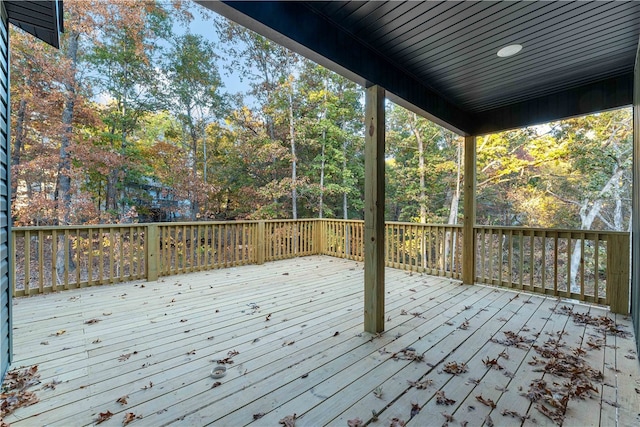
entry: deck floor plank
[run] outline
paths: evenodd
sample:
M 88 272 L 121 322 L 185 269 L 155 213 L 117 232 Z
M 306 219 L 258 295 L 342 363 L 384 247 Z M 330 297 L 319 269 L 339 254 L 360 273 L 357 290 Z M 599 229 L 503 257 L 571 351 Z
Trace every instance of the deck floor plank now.
M 444 424 L 443 411 L 455 416 L 453 424 L 481 425 L 489 413 L 496 425 L 513 425 L 516 420 L 500 415 L 500 410 L 516 408 L 535 417 L 538 425 L 554 425 L 521 395 L 531 381 L 544 375 L 528 363 L 537 353 L 532 349 L 508 348 L 489 339 L 502 337 L 504 331 L 516 331 L 541 343 L 558 331 L 564 331 L 567 347 L 584 347 L 588 363 L 604 372 L 605 380 L 598 386 L 601 396 L 569 403 L 565 425 L 630 425 L 638 423 L 640 370 L 632 339 L 607 334 L 603 346 L 594 350 L 585 343 L 590 336 L 603 335 L 593 326 L 576 325 L 567 314 L 549 311 L 563 304 L 590 315 L 609 315 L 631 332 L 630 321 L 601 308 L 482 286 L 463 286 L 456 280 L 386 268 L 386 332 L 377 337 L 363 332 L 363 263 L 344 259 L 311 256 L 281 261 L 165 277 L 154 283 L 141 281 L 93 287 L 14 300 L 14 367 L 38 364 L 42 383 L 34 389 L 41 402 L 19 409 L 4 421 L 16 426 L 51 425 L 92 425 L 100 412 L 110 411 L 115 415 L 101 426 L 121 425 L 127 411 L 143 417 L 130 424 L 141 426 L 184 425 L 248 425 L 257 414 L 264 414 L 254 425 L 277 425 L 280 418 L 297 413 L 297 426 L 346 425 L 349 419 L 371 420 L 373 409 L 385 425 L 395 416 L 415 426 Z M 217 388 L 209 374 L 217 359 L 224 359 L 229 351 L 238 351 Z M 441 371 L 448 361 L 467 362 L 470 371 L 456 377 Z M 392 356 L 409 347 L 424 356 L 424 361 L 396 360 Z M 435 404 L 435 391 L 442 390 L 457 403 L 448 407 Z M 495 358 L 513 377 L 483 365 L 487 358 Z M 434 380 L 428 389 L 419 390 L 408 385 L 408 381 Z M 495 401 L 498 408 L 491 410 L 475 400 L 477 394 Z M 409 421 L 412 402 L 423 409 Z M 119 405 L 117 398 L 127 395 L 127 405 Z M 600 416 L 594 415 L 594 404 L 601 406 Z M 379 386 L 383 393 L 379 399 L 373 393 Z M 55 389 L 43 389 L 55 379 Z M 458 328 L 468 320 L 468 329 Z

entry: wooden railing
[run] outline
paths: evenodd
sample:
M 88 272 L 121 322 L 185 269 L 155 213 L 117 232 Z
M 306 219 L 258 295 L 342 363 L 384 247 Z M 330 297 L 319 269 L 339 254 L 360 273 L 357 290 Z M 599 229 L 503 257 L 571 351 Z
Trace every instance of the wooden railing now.
M 62 227 L 18 227 L 13 229 L 11 263 L 14 296 L 19 296 L 140 279 L 155 280 L 161 276 L 265 262 L 315 254 L 322 254 L 360 261 L 364 261 L 364 222 L 356 220 L 307 219 L 299 220 L 167 223 Z M 475 282 L 507 287 L 609 305 L 619 312 L 625 312 L 629 299 L 629 233 L 570 230 L 561 230 L 476 226 L 475 230 Z M 462 275 L 463 227 L 459 226 L 388 222 L 385 226 L 385 264 L 390 267 L 460 279 Z
M 584 230 L 560 230 L 507 227 L 475 227 L 476 241 L 476 282 L 515 288 L 533 292 L 570 298 L 582 301 L 610 305 L 612 310 L 628 306 L 629 298 L 629 234 L 622 232 L 607 232 Z
M 396 268 L 455 278 L 461 278 L 462 234 L 462 226 L 438 225 L 431 225 L 411 223 L 386 222 L 385 227 L 385 266 Z M 323 229 L 321 234 L 324 238 L 322 253 L 328 255 L 360 261 L 364 261 L 364 222 L 360 220 L 332 220 L 323 220 L 322 225 Z

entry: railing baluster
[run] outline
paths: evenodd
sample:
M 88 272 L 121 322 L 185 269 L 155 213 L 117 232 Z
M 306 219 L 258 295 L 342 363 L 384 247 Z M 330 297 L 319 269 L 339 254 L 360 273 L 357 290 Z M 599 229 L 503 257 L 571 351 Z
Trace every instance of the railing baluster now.
M 26 295 L 31 295 L 30 279 L 31 271 L 31 232 L 26 230 L 24 237 L 24 257 L 25 261 L 24 268 L 25 273 L 24 274 L 24 287 Z
M 571 233 L 568 233 L 567 242 L 567 272 L 566 293 L 566 297 L 569 298 L 571 297 L 571 272 L 572 248 L 571 241 L 572 243 Z
M 599 269 L 600 271 L 599 264 L 599 242 L 601 237 L 600 233 L 596 233 L 594 240 L 594 302 L 599 303 Z

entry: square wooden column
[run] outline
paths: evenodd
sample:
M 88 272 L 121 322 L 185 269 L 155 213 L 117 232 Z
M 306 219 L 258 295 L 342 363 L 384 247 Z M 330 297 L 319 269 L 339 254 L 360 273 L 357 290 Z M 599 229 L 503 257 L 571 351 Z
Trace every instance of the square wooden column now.
M 384 270 L 384 229 L 385 185 L 385 90 L 378 86 L 373 86 L 366 89 L 365 108 L 365 182 L 364 277 L 364 331 L 372 333 L 378 333 L 384 330 L 385 313 L 384 309 L 385 293 Z
M 476 246 L 474 230 L 476 219 L 476 136 L 465 136 L 464 157 L 464 203 L 463 207 L 464 211 L 463 238 L 462 267 L 462 275 L 463 283 L 470 285 L 474 283 L 475 277 L 475 258 Z
M 633 142 L 632 181 L 632 216 L 631 220 L 632 224 L 631 243 L 631 314 L 636 336 L 636 347 L 640 353 L 640 46 L 636 54 L 636 59 L 634 73 L 633 108 Z

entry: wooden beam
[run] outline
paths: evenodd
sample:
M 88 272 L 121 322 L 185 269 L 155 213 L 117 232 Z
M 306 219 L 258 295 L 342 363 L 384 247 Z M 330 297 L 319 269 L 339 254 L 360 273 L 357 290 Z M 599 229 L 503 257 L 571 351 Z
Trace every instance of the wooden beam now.
M 378 333 L 383 331 L 385 318 L 384 305 L 385 290 L 384 275 L 384 221 L 385 187 L 385 113 L 384 105 L 385 90 L 379 86 L 373 86 L 366 89 L 365 110 L 365 231 L 364 256 L 364 328 L 366 332 Z
M 476 136 L 465 136 L 464 165 L 464 203 L 463 207 L 464 211 L 463 238 L 462 271 L 463 283 L 470 285 L 474 283 L 475 277 L 475 263 L 476 241 L 474 231 L 476 219 Z
M 636 348 L 640 353 L 640 239 L 640 193 L 638 190 L 640 187 L 640 44 L 636 53 L 636 59 L 634 71 L 633 98 L 633 151 L 632 174 L 633 179 L 632 186 L 632 218 L 631 267 L 632 265 L 631 278 L 631 311 L 636 340 Z

